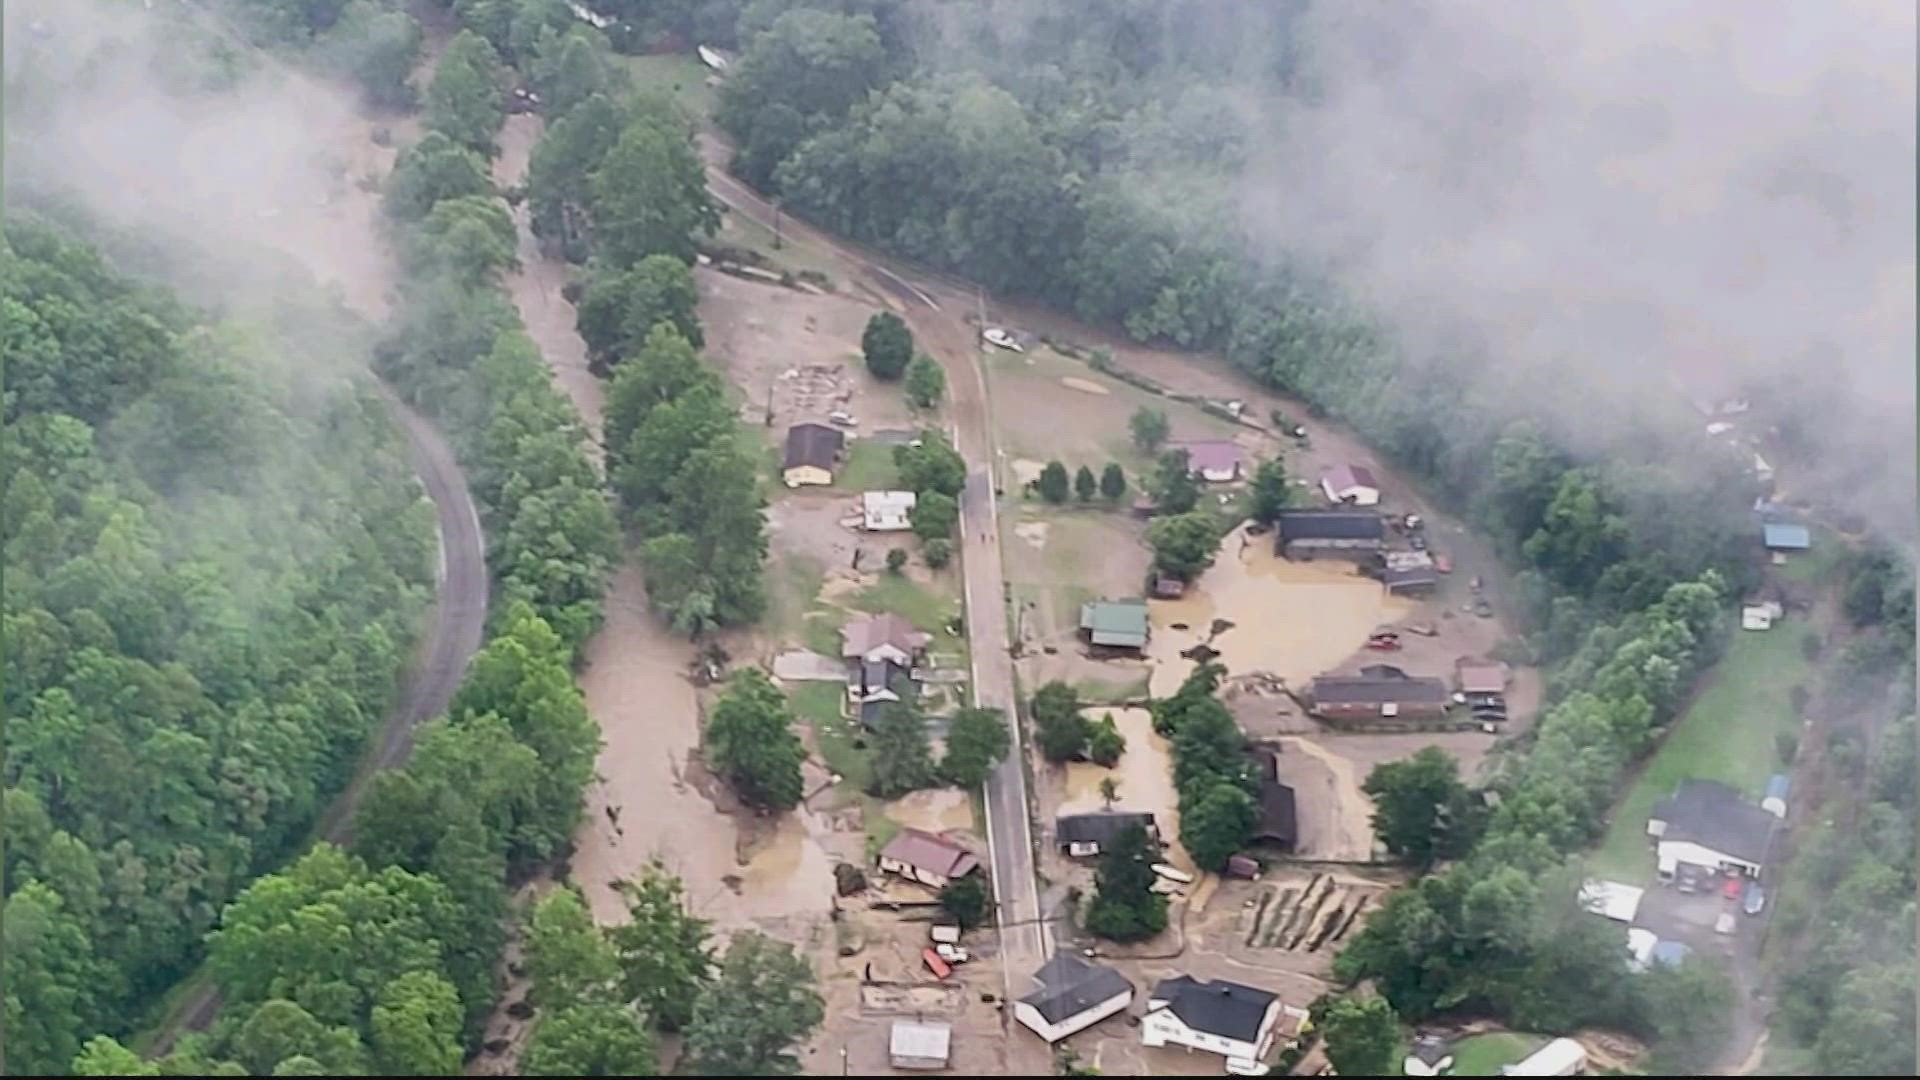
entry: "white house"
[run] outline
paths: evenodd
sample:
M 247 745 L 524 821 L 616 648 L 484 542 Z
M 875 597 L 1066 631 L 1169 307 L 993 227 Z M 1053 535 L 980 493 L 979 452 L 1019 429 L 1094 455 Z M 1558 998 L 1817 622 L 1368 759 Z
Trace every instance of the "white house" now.
M 1364 466 L 1341 464 L 1330 468 L 1323 473 L 1321 479 L 1321 488 L 1330 502 L 1361 506 L 1373 506 L 1379 503 L 1381 494 L 1380 487 L 1372 472 Z
M 1627 945 L 1629 956 L 1628 965 L 1630 969 L 1637 972 L 1645 970 L 1652 958 L 1659 943 L 1659 939 L 1653 931 L 1639 927 L 1630 927 L 1627 932 Z
M 1618 922 L 1632 923 L 1644 891 L 1640 888 L 1613 881 L 1589 880 L 1582 885 L 1579 895 L 1579 902 L 1584 910 Z
M 1712 781 L 1692 779 L 1681 782 L 1674 795 L 1655 804 L 1648 820 L 1647 833 L 1656 840 L 1657 872 L 1662 881 L 1672 880 L 1681 864 L 1696 865 L 1714 871 L 1736 873 L 1755 878 L 1760 877 L 1778 819 L 1728 786 Z
M 952 881 L 974 872 L 980 866 L 977 858 L 962 847 L 937 835 L 910 828 L 901 830 L 880 852 L 877 859 L 879 869 L 937 889 L 943 888 Z
M 1114 969 L 1094 964 L 1070 952 L 1060 952 L 1033 974 L 1036 989 L 1014 1002 L 1014 1018 L 1048 1042 L 1053 1043 L 1125 1010 L 1133 1000 L 1134 986 Z
M 863 525 L 866 530 L 872 532 L 904 531 L 912 527 L 909 516 L 916 503 L 916 493 L 909 491 L 871 491 L 863 493 Z
M 1227 1071 L 1246 1075 L 1263 1067 L 1262 1062 L 1272 1048 L 1274 1030 L 1282 1015 L 1281 1001 L 1276 994 L 1224 980 L 1203 983 L 1186 975 L 1159 982 L 1152 992 L 1142 1024 L 1142 1043 L 1148 1047 L 1178 1045 L 1218 1054 L 1225 1058 Z
M 1520 1062 L 1502 1067 L 1502 1075 L 1513 1076 L 1566 1076 L 1578 1074 L 1586 1063 L 1587 1054 L 1583 1046 L 1575 1040 L 1562 1037 L 1553 1040 L 1525 1059 Z
M 889 1044 L 889 1057 L 892 1068 L 910 1070 L 936 1070 L 948 1068 L 952 1030 L 950 1024 L 942 1022 L 915 1022 L 896 1020 L 891 1026 Z

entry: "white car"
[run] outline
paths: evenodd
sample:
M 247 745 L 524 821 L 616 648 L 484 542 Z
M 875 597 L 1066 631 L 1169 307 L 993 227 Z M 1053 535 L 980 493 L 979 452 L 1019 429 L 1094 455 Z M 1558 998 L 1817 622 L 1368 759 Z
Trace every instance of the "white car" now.
M 997 327 L 984 330 L 982 336 L 989 343 L 997 347 L 1016 352 L 1024 352 L 1023 347 L 1013 335 L 1005 330 Z
M 850 427 L 857 426 L 857 419 L 847 412 L 843 410 L 837 410 L 829 414 L 829 420 L 833 423 Z

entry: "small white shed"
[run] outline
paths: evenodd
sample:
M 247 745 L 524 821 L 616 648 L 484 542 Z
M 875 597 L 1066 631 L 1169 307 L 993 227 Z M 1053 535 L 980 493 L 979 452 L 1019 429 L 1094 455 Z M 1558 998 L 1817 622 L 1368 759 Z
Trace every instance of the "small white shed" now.
M 1583 1046 L 1573 1039 L 1561 1037 L 1553 1040 L 1521 1062 L 1503 1067 L 1502 1074 L 1509 1076 L 1566 1076 L 1578 1074 L 1586 1063 L 1587 1055 Z
M 936 1070 L 948 1068 L 951 1042 L 951 1025 L 943 1022 L 897 1021 L 892 1025 L 889 1043 L 890 1063 L 895 1069 Z

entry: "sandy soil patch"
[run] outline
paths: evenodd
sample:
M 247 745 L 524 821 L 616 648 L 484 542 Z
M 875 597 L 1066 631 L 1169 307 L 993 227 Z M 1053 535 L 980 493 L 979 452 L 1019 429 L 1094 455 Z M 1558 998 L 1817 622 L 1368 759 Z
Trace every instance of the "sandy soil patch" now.
M 698 309 L 706 340 L 704 352 L 742 392 L 750 412 L 764 419 L 771 391 L 774 432 L 801 421 L 825 422 L 829 413 L 843 409 L 856 417 L 858 430 L 913 426 L 913 417 L 898 387 L 879 383 L 866 371 L 860 356 L 860 337 L 874 307 L 840 295 L 817 295 L 735 277 L 702 266 L 695 271 L 701 297 Z
M 1361 788 L 1367 770 L 1357 769 L 1352 761 L 1308 738 L 1287 737 L 1279 740 L 1282 750 L 1279 760 L 1281 779 L 1295 789 L 1299 823 L 1299 838 L 1296 850 L 1301 857 L 1334 860 L 1363 861 L 1371 858 L 1373 843 L 1371 820 L 1374 805 Z
M 1022 487 L 1037 480 L 1047 463 L 1030 459 L 1020 458 L 1014 458 L 1007 463 L 1013 473 L 1016 485 Z
M 1016 536 L 1031 545 L 1037 550 L 1041 550 L 1045 548 L 1050 527 L 1049 523 L 1042 521 L 1024 521 L 1013 525 L 1013 531 Z
M 1091 394 L 1104 396 L 1110 393 L 1107 387 L 1096 382 L 1089 380 L 1072 376 L 1066 376 L 1061 379 L 1062 384 L 1071 389 Z
M 914 792 L 887 805 L 886 816 L 903 826 L 939 833 L 949 830 L 970 830 L 973 826 L 971 805 L 967 793 L 957 788 L 947 787 Z
M 1181 599 L 1150 601 L 1151 636 L 1147 652 L 1154 665 L 1151 687 L 1155 696 L 1170 696 L 1190 672 L 1194 663 L 1179 654 L 1204 641 L 1220 653 L 1219 659 L 1231 673 L 1269 671 L 1297 687 L 1351 655 L 1374 627 L 1403 618 L 1416 605 L 1387 595 L 1379 582 L 1359 575 L 1352 564 L 1342 560 L 1290 561 L 1273 555 L 1270 536 L 1247 537 L 1243 527 L 1227 535 L 1215 563 Z M 1232 622 L 1232 627 L 1214 636 L 1210 629 L 1217 618 Z
M 1097 376 L 1086 365 L 1041 347 L 1025 353 L 1025 362 L 1008 354 L 991 355 L 986 368 L 997 439 L 1011 457 L 1061 460 L 1071 471 L 1083 463 L 1098 473 L 1108 461 L 1118 461 L 1128 468 L 1130 484 L 1138 488 L 1137 473 L 1146 459 L 1131 443 L 1128 422 L 1134 411 L 1144 405 L 1166 412 L 1175 438 L 1212 438 L 1233 435 L 1233 426 L 1190 405 L 1153 396 L 1134 387 Z

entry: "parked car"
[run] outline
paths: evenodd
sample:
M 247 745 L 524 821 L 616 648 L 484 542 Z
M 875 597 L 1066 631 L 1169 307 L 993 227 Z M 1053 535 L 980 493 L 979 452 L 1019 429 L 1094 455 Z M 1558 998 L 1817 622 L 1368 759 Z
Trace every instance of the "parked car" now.
M 843 410 L 837 410 L 829 414 L 829 420 L 835 424 L 845 426 L 857 426 L 857 419 L 847 412 Z
M 1680 893 L 1689 894 L 1698 892 L 1705 879 L 1705 872 L 1702 868 L 1692 864 L 1681 864 L 1675 875 L 1677 889 Z
M 1746 913 L 1751 916 L 1760 914 L 1763 910 L 1765 905 L 1765 893 L 1763 887 L 1757 882 L 1750 882 L 1746 889 L 1743 906 Z
M 1718 934 L 1733 934 L 1735 927 L 1735 918 L 1731 912 L 1723 912 L 1716 921 L 1714 929 Z
M 1743 887 L 1743 879 L 1738 876 L 1729 876 L 1723 885 L 1723 896 L 1730 900 L 1737 900 L 1741 898 Z
M 984 330 L 982 335 L 985 340 L 994 346 L 1016 352 L 1024 352 L 1023 347 L 1015 337 L 1006 330 L 997 327 Z

